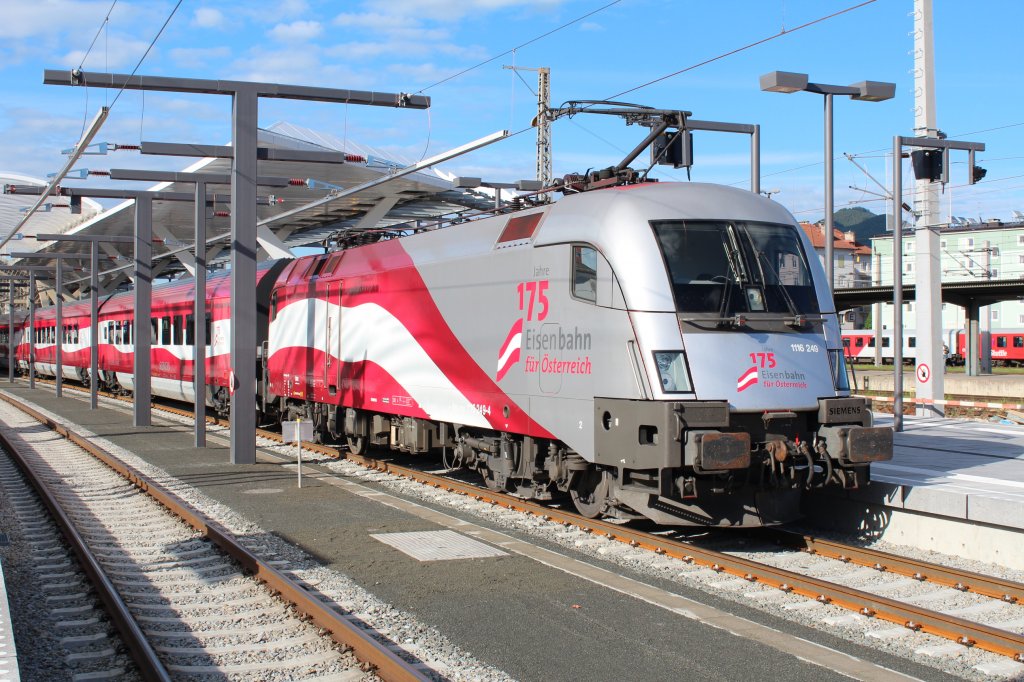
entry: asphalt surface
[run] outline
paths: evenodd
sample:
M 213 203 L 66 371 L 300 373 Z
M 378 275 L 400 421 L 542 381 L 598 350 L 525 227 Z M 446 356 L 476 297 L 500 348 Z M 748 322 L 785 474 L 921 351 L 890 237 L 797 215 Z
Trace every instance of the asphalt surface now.
M 682 679 L 719 680 L 772 679 L 817 682 L 850 678 L 780 650 L 764 641 L 740 637 L 702 620 L 695 620 L 514 553 L 496 558 L 420 562 L 372 538 L 369 534 L 441 529 L 431 521 L 350 492 L 315 476 L 304 476 L 302 490 L 295 488 L 295 473 L 278 464 L 230 465 L 228 448 L 212 439 L 210 448 L 199 450 L 192 447 L 192 429 L 180 426 L 132 427 L 130 414 L 103 407 L 90 411 L 88 402 L 66 397 L 58 402 L 51 386 L 29 390 L 25 384 L 4 384 L 0 389 L 42 406 L 123 447 L 233 509 L 270 532 L 298 546 L 330 568 L 346 574 L 368 591 L 438 629 L 456 644 L 519 680 L 637 680 Z M 777 637 L 803 638 L 923 679 L 953 679 L 936 670 L 881 654 L 707 594 L 635 574 L 630 577 L 779 630 Z M 603 568 L 622 574 L 622 568 L 609 564 Z M 592 557 L 576 557 L 595 564 Z M 883 671 L 872 679 L 887 677 Z

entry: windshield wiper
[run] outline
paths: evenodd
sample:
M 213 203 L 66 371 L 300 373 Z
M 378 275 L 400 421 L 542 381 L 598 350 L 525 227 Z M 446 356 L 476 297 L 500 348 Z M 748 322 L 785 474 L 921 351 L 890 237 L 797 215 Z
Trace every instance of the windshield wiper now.
M 778 272 L 772 265 L 765 252 L 758 248 L 745 225 L 740 225 L 750 244 L 755 256 L 755 261 L 758 265 L 758 269 L 761 273 L 761 285 L 767 294 L 768 283 L 762 263 L 768 266 L 774 280 L 783 300 L 793 317 L 785 321 L 786 325 L 799 328 L 807 326 L 807 316 L 800 313 L 796 302 L 782 283 L 782 279 Z
M 726 274 L 723 293 L 718 313 L 718 322 L 720 326 L 734 326 L 739 327 L 746 323 L 744 319 L 739 313 L 733 317 L 726 317 L 726 313 L 730 309 L 734 284 L 733 277 L 735 276 L 738 282 L 742 283 L 744 279 L 743 271 L 739 260 L 739 250 L 735 240 L 735 235 L 728 226 L 722 236 L 722 244 L 725 251 L 730 272 Z

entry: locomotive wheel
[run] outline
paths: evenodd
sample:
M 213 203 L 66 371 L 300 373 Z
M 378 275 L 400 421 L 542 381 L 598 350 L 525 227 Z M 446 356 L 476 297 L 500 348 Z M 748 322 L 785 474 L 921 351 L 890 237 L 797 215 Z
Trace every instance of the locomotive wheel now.
M 607 506 L 611 484 L 611 476 L 606 472 L 600 471 L 593 467 L 590 467 L 578 475 L 570 493 L 571 498 L 578 512 L 588 518 L 595 518 L 602 514 Z
M 365 455 L 367 443 L 366 436 L 360 436 L 350 435 L 346 434 L 346 442 L 350 453 L 357 455 Z

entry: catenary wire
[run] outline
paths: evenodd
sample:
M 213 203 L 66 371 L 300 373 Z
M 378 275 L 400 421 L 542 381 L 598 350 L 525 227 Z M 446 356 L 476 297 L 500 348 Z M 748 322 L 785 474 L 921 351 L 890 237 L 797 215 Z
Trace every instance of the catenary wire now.
M 644 88 L 654 84 L 736 54 L 784 36 L 855 10 L 876 2 L 876 0 L 865 0 L 865 1 L 800 25 L 792 29 L 783 28 L 777 33 L 695 64 L 676 71 L 607 97 L 606 99 L 614 100 L 621 96 Z
M 121 88 L 120 88 L 108 107 L 112 109 L 123 92 L 127 83 L 136 73 L 154 46 L 181 5 L 184 0 L 178 0 L 161 27 L 130 74 L 129 78 Z
M 473 66 L 469 67 L 417 91 L 416 94 L 420 94 L 428 90 L 447 82 L 494 61 L 514 51 L 529 45 L 594 15 L 608 8 L 620 3 L 623 0 L 614 0 L 606 4 L 559 26 L 499 54 L 493 56 Z

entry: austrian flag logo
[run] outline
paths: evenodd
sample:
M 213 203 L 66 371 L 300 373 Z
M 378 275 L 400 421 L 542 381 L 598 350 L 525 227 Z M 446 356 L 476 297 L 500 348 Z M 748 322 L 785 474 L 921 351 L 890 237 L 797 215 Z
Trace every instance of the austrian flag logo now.
M 741 392 L 754 385 L 759 382 L 758 375 L 758 367 L 755 365 L 742 374 L 738 379 L 737 384 L 737 392 Z
M 512 326 L 508 335 L 499 352 L 496 377 L 496 381 L 500 381 L 516 362 L 520 361 L 523 325 L 523 319 L 519 318 Z

